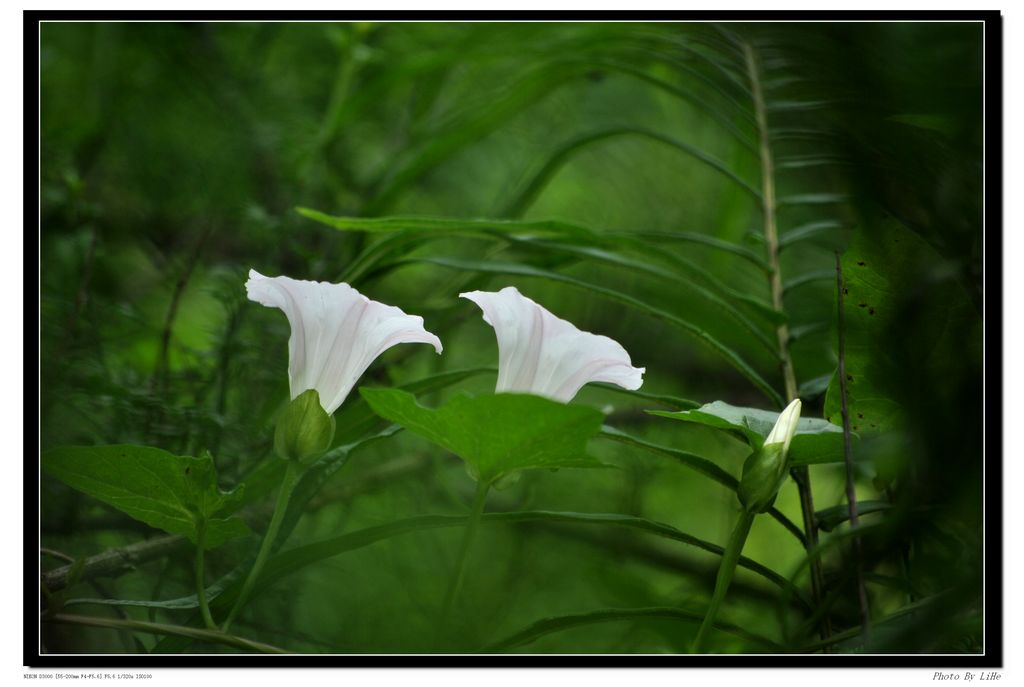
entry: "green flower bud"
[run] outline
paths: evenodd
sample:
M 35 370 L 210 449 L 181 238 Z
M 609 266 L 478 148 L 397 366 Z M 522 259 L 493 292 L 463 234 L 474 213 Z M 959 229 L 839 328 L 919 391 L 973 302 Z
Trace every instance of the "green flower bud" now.
M 747 512 L 756 514 L 765 512 L 771 508 L 779 491 L 787 476 L 789 468 L 788 453 L 791 441 L 796 432 L 801 410 L 801 402 L 797 398 L 782 412 L 762 447 L 754 451 L 745 462 L 737 494 L 742 505 Z
M 277 423 L 274 440 L 275 451 L 281 458 L 298 461 L 304 465 L 309 465 L 330 448 L 335 432 L 335 419 L 321 407 L 319 393 L 314 389 L 309 389 L 292 400 L 281 415 Z
M 751 454 L 744 463 L 742 476 L 737 493 L 740 501 L 746 511 L 752 513 L 762 513 L 770 509 L 774 502 L 778 492 L 785 480 L 788 470 L 783 444 L 765 445 Z

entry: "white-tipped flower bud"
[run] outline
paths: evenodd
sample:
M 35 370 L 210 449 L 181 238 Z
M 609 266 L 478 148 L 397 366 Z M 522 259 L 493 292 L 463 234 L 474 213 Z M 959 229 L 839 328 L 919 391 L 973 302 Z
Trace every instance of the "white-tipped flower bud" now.
M 788 453 L 789 447 L 793 437 L 796 433 L 801 413 L 802 405 L 800 399 L 795 399 L 782 411 L 773 428 L 764 442 L 765 445 L 777 443 L 783 443 L 783 453 Z
M 788 473 L 788 453 L 791 441 L 796 432 L 801 410 L 801 402 L 797 398 L 783 410 L 761 448 L 750 455 L 745 462 L 737 494 L 745 510 L 751 513 L 762 513 L 770 509 Z

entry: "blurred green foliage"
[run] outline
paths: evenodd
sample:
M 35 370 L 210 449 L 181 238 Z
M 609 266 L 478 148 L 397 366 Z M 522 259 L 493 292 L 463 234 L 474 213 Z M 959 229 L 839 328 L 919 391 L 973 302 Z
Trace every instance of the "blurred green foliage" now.
M 414 346 L 391 349 L 363 376 L 362 385 L 399 386 L 445 371 L 497 365 L 493 332 L 458 292 L 512 285 L 580 328 L 616 338 L 646 370 L 645 393 L 777 410 L 784 388 L 765 262 L 760 142 L 745 49 L 757 60 L 775 166 L 785 319 L 805 417 L 820 417 L 836 366 L 834 253 L 851 243 L 868 255 L 901 234 L 914 237 L 891 269 L 883 316 L 865 329 L 848 299 L 847 320 L 860 369 L 897 417 L 881 431 L 858 428 L 856 482 L 859 498 L 891 504 L 864 516 L 863 550 L 874 631 L 862 645 L 849 540 L 832 519 L 824 541 L 825 606 L 841 650 L 872 652 L 976 652 L 982 650 L 982 28 L 972 23 L 797 24 L 557 23 L 44 23 L 41 36 L 42 214 L 42 446 L 138 443 L 182 455 L 213 454 L 222 489 L 246 482 L 246 520 L 258 533 L 265 529 L 280 461 L 272 455 L 274 419 L 287 399 L 287 322 L 280 314 L 245 301 L 246 270 L 317 280 L 348 280 L 365 295 L 419 315 L 445 342 L 443 357 Z M 254 598 L 233 631 L 295 652 L 475 651 L 502 641 L 543 618 L 613 609 L 672 608 L 697 620 L 666 612 L 602 617 L 558 626 L 510 652 L 685 652 L 709 598 L 718 556 L 647 533 L 570 523 L 486 521 L 469 560 L 462 609 L 448 633 L 438 633 L 440 605 L 455 561 L 460 527 L 411 531 L 308 564 Z M 733 491 L 665 455 L 598 438 L 589 452 L 617 469 L 534 471 L 488 500 L 487 511 L 542 510 L 639 516 L 722 545 L 740 508 Z M 360 448 L 318 479 L 284 550 L 412 517 L 466 514 L 474 487 L 457 458 L 403 431 Z M 573 402 L 603 409 L 606 424 L 654 444 L 697 454 L 737 477 L 750 448 L 712 428 L 646 415 L 644 409 L 686 409 L 590 385 Z M 42 546 L 77 559 L 160 534 L 46 476 L 42 485 Z M 719 619 L 796 651 L 818 642 L 817 623 L 799 602 L 747 568 L 739 570 Z M 84 580 L 63 591 L 64 598 L 171 599 L 194 594 L 191 554 L 156 557 L 117 577 Z M 743 555 L 808 588 L 804 548 L 776 519 L 756 519 Z M 44 624 L 44 649 L 69 653 L 167 650 L 153 635 Z M 445 218 L 439 231 L 419 232 L 401 218 L 385 233 L 318 222 L 298 207 L 349 218 L 422 216 Z M 821 511 L 844 503 L 845 468 L 834 462 L 810 468 L 815 504 Z M 194 622 L 195 610 L 94 605 L 76 611 L 173 623 Z M 251 557 L 258 541 L 247 537 L 207 553 L 208 579 L 217 580 Z M 490 392 L 495 376 L 486 372 L 415 392 L 433 408 L 455 392 Z M 558 220 L 586 231 L 544 234 L 458 220 Z M 336 445 L 349 444 L 370 430 L 350 420 L 367 409 L 354 393 L 339 412 Z M 718 631 L 708 644 L 716 652 L 765 651 L 755 638 Z M 790 479 L 775 507 L 800 524 L 801 503 Z M 230 651 L 217 644 L 193 643 L 189 651 Z M 768 395 L 735 360 L 764 380 Z M 46 556 L 44 571 L 66 564 Z

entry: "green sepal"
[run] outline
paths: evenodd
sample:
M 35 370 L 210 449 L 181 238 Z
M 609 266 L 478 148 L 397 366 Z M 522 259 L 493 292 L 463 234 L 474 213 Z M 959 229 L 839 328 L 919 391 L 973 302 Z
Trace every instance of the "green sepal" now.
M 516 472 L 507 473 L 498 478 L 493 484 L 493 488 L 500 491 L 511 488 L 519 482 L 522 476 L 522 471 L 514 471 Z M 550 470 L 555 473 L 558 468 L 554 468 Z
M 518 483 L 522 475 L 522 470 L 505 473 L 494 480 L 491 486 L 498 491 L 510 488 Z M 474 482 L 478 482 L 480 478 L 479 469 L 472 463 L 464 460 L 464 466 L 467 474 Z M 553 472 L 558 469 L 552 469 Z
M 330 448 L 335 432 L 335 420 L 321 406 L 318 392 L 314 389 L 308 389 L 292 400 L 281 414 L 275 430 L 274 445 L 276 454 L 286 460 L 295 460 L 304 465 L 310 465 Z
M 742 476 L 737 492 L 740 501 L 746 511 L 753 514 L 764 513 L 771 508 L 780 489 L 788 474 L 788 464 L 782 443 L 775 443 L 762 446 L 751 454 L 744 463 Z

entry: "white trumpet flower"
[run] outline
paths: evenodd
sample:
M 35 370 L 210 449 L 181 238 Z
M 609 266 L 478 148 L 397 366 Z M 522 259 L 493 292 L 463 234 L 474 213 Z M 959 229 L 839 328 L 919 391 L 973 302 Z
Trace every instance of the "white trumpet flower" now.
M 593 381 L 612 383 L 629 390 L 640 389 L 645 368 L 633 368 L 629 355 L 621 345 L 608 337 L 581 331 L 570 323 L 557 317 L 510 286 L 498 292 L 475 291 L 459 295 L 478 304 L 483 312 L 483 319 L 495 329 L 499 352 L 499 368 L 496 391 L 530 393 L 562 402 L 569 402 L 582 386 Z
M 405 314 L 401 309 L 370 300 L 348 285 L 299 280 L 283 276 L 270 278 L 250 269 L 246 286 L 249 299 L 268 307 L 278 308 L 285 313 L 291 328 L 289 343 L 289 369 L 290 395 L 293 400 L 306 390 L 316 389 L 322 406 L 329 416 L 341 405 L 359 378 L 374 360 L 386 350 L 399 343 L 425 343 L 433 345 L 439 355 L 443 347 L 437 336 L 425 330 L 422 317 Z

